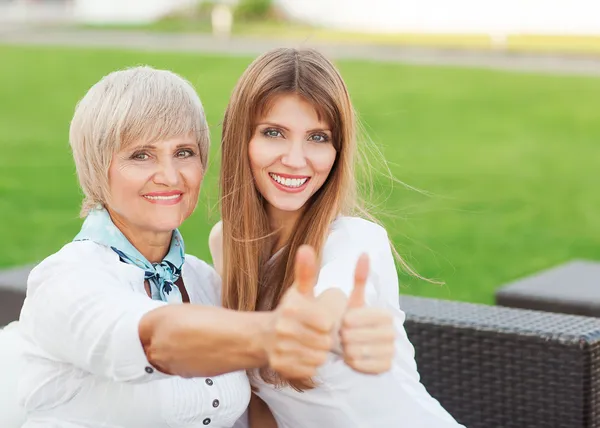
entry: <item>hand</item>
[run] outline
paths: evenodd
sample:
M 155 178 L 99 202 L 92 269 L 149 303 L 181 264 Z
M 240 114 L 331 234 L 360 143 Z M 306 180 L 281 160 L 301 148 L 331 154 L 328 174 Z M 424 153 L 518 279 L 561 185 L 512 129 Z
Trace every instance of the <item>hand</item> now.
M 297 250 L 295 268 L 295 282 L 283 296 L 280 303 L 273 313 L 273 320 L 266 349 L 269 365 L 285 379 L 305 379 L 314 376 L 318 367 L 324 364 L 333 345 L 332 332 L 336 320 L 323 306 L 318 304 L 314 296 L 314 288 L 318 272 L 315 251 L 308 246 L 302 246 Z
M 369 271 L 369 260 L 367 255 L 363 254 L 358 260 L 355 270 L 354 288 L 349 298 L 346 312 L 343 317 L 340 332 L 340 337 L 344 360 L 348 366 L 359 372 L 370 374 L 378 374 L 390 370 L 395 352 L 395 332 L 392 313 L 383 309 L 365 307 L 365 287 Z

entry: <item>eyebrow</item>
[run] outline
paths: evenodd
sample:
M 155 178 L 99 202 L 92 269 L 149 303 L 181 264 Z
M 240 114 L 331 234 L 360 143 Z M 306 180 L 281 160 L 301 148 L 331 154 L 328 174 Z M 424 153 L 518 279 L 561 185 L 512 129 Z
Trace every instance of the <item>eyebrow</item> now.
M 257 126 L 262 126 L 266 125 L 280 128 L 286 131 L 289 131 L 290 129 L 280 124 L 279 124 L 272 122 L 262 122 L 257 124 Z M 332 132 L 330 129 L 326 128 L 315 128 L 313 129 L 307 130 L 306 133 L 319 132 Z
M 158 147 L 152 144 L 144 144 L 144 145 L 133 147 L 131 149 L 132 151 L 145 150 L 154 150 Z M 177 145 L 175 149 L 186 148 L 194 146 L 196 146 L 196 144 L 188 143 L 182 143 Z

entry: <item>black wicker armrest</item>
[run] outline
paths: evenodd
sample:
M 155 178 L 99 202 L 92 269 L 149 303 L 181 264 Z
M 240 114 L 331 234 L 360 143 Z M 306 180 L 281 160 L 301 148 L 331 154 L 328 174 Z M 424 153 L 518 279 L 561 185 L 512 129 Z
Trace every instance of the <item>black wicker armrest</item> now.
M 469 428 L 547 428 L 551 427 L 584 428 L 600 427 L 600 382 L 600 318 L 595 318 L 455 302 L 441 300 L 402 296 L 399 304 L 408 316 L 405 325 L 409 337 L 415 348 L 417 362 L 422 381 L 428 390 L 456 419 Z

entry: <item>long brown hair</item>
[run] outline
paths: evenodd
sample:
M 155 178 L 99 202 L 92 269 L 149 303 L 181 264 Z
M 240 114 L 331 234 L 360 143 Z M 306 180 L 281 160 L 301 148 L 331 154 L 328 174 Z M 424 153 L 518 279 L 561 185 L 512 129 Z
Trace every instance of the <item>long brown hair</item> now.
M 309 244 L 315 249 L 319 258 L 331 224 L 337 214 L 348 215 L 361 211 L 357 196 L 354 172 L 356 145 L 356 117 L 346 85 L 334 65 L 319 52 L 309 49 L 301 50 L 282 48 L 269 51 L 256 59 L 245 71 L 235 87 L 224 116 L 222 139 L 222 160 L 220 180 L 221 198 L 221 212 L 223 224 L 223 307 L 243 311 L 270 310 L 276 307 L 285 291 L 290 287 L 294 279 L 294 255 L 301 244 Z M 320 117 L 330 126 L 336 158 L 327 180 L 308 202 L 287 243 L 268 270 L 266 265 L 272 255 L 274 231 L 270 230 L 263 198 L 255 186 L 249 160 L 248 147 L 258 121 L 269 109 L 276 97 L 285 94 L 295 94 L 301 96 L 315 108 Z M 274 374 L 261 369 L 261 378 L 270 383 L 284 383 Z M 311 388 L 311 380 L 289 382 L 291 386 L 300 389 Z

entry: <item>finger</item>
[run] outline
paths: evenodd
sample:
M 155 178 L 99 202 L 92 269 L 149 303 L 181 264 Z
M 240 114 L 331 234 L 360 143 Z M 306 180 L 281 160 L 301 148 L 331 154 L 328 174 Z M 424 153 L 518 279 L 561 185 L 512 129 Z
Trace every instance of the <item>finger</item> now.
M 276 341 L 291 341 L 305 347 L 316 350 L 329 351 L 333 346 L 333 338 L 328 332 L 319 333 L 313 329 L 309 328 L 304 325 L 293 320 L 288 320 L 286 319 L 279 321 L 275 327 L 276 337 Z
M 370 359 L 368 360 L 345 361 L 347 365 L 351 367 L 355 371 L 365 374 L 381 374 L 389 371 L 392 367 L 392 359 Z
M 393 325 L 394 318 L 392 314 L 389 310 L 378 308 L 367 307 L 363 308 L 353 309 L 346 312 L 342 322 L 342 328 L 356 328 L 373 327 L 389 325 Z
M 317 272 L 316 254 L 313 248 L 307 245 L 304 245 L 298 248 L 295 258 L 295 286 L 302 295 L 309 296 L 314 296 L 314 287 L 316 282 Z
M 326 352 L 321 355 L 307 355 L 301 354 L 303 358 L 299 358 L 300 356 L 297 351 L 292 353 L 277 355 L 270 359 L 270 367 L 286 379 L 296 379 L 309 378 L 314 376 L 317 374 L 317 370 L 326 360 L 327 356 Z
M 284 379 L 288 380 L 305 379 L 310 378 L 316 375 L 316 367 L 302 364 L 298 364 L 297 360 L 288 360 L 287 358 L 282 360 L 278 359 L 274 359 L 270 364 L 270 368 L 280 375 Z
M 308 300 L 295 289 L 288 290 L 280 307 L 281 313 L 281 317 L 285 319 L 289 319 L 302 324 L 306 327 L 320 333 L 329 333 L 333 329 L 335 320 L 325 307 L 316 300 Z
M 349 298 L 348 305 L 349 308 L 354 308 L 363 307 L 365 303 L 365 288 L 369 272 L 369 259 L 368 255 L 363 253 L 359 258 L 356 264 L 354 278 L 354 288 Z
M 393 343 L 387 343 L 385 344 L 353 344 L 344 346 L 343 350 L 345 359 L 353 360 L 386 359 L 392 359 L 395 353 L 395 348 Z
M 306 366 L 311 366 L 318 367 L 324 364 L 327 360 L 328 354 L 328 350 L 317 350 L 303 346 L 293 341 L 281 341 L 274 349 L 274 355 L 283 361 L 287 361 L 291 364 L 298 364 Z
M 353 344 L 387 344 L 394 343 L 396 336 L 395 329 L 391 325 L 378 328 L 354 328 L 350 329 L 346 328 L 341 329 L 340 336 L 342 345 L 347 346 Z

